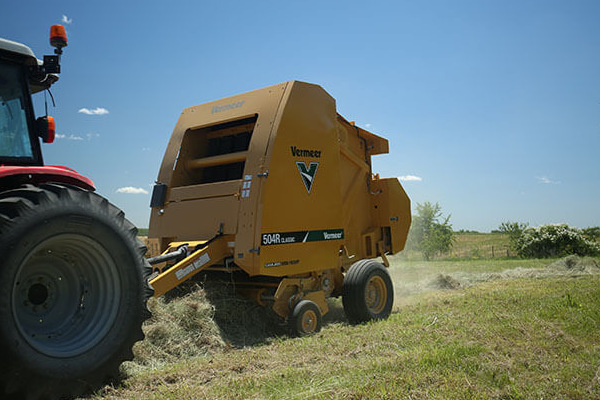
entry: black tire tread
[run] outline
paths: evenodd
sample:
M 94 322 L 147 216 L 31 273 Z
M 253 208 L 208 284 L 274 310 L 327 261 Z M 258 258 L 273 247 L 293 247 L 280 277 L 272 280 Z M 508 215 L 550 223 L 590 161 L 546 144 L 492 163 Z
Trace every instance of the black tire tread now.
M 371 259 L 365 259 L 356 262 L 350 268 L 345 276 L 342 288 L 342 297 L 343 307 L 349 322 L 352 324 L 358 324 L 378 319 L 385 319 L 389 316 L 391 309 L 391 304 L 393 301 L 393 290 L 388 290 L 389 306 L 379 315 L 372 315 L 365 303 L 364 292 L 368 281 L 373 274 L 379 274 L 384 278 L 390 289 L 392 286 L 388 271 L 381 263 Z

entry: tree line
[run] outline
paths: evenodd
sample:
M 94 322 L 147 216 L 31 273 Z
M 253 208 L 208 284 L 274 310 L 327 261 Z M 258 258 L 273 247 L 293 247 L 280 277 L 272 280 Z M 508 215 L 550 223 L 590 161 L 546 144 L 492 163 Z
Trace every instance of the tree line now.
M 505 221 L 493 233 L 502 233 L 508 236 L 511 248 L 522 258 L 540 258 L 561 257 L 574 254 L 581 256 L 600 256 L 600 227 L 593 227 L 582 229 L 572 227 L 566 224 L 549 224 L 531 228 L 528 223 Z M 406 247 L 421 252 L 425 260 L 430 260 L 439 255 L 448 253 L 454 244 L 456 232 L 452 228 L 449 215 L 444 216 L 440 203 L 425 202 L 416 204 L 416 214 L 412 218 L 412 222 Z

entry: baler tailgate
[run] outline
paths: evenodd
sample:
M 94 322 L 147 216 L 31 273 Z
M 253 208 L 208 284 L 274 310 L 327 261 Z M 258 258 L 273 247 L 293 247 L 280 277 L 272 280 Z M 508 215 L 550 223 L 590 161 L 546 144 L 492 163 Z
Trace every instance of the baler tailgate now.
M 228 247 L 228 242 L 231 238 L 227 236 L 221 236 L 207 243 L 207 245 L 197 250 L 170 268 L 153 279 L 149 283 L 153 288 L 155 297 L 161 296 L 203 270 L 207 268 L 223 261 L 231 252 Z

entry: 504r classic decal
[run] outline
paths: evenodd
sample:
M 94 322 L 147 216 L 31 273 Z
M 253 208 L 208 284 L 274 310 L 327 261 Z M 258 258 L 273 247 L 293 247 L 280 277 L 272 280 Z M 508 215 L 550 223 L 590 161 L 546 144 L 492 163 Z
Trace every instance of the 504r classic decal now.
M 304 231 L 288 232 L 266 233 L 262 234 L 262 246 L 274 245 L 298 243 L 323 241 L 344 239 L 344 229 L 330 229 L 328 230 L 320 230 Z

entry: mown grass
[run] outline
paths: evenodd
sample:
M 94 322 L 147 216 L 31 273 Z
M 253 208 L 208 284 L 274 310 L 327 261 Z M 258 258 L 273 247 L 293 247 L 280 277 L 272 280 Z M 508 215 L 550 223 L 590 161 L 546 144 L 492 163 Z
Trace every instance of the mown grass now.
M 408 301 L 414 301 L 415 296 L 441 289 L 439 280 L 440 276 L 445 277 L 449 276 L 458 281 L 462 287 L 467 287 L 477 283 L 510 277 L 515 277 L 543 269 L 556 260 L 540 259 L 490 259 L 468 260 L 437 260 L 428 262 L 420 260 L 406 260 L 401 256 L 389 256 L 390 264 L 389 271 L 393 281 L 396 294 L 396 304 L 402 304 L 407 301 L 406 296 L 410 297 Z
M 107 388 L 94 398 L 101 399 L 412 399 L 515 399 L 600 398 L 600 275 L 585 273 L 561 276 L 549 274 L 524 274 L 467 284 L 458 278 L 458 289 L 432 291 L 412 296 L 414 300 L 398 306 L 388 320 L 351 327 L 342 319 L 332 319 L 318 335 L 307 338 L 275 337 L 261 345 L 239 349 L 229 347 L 216 353 L 135 373 L 118 388 Z M 481 265 L 460 269 L 458 264 L 440 264 L 426 266 L 433 277 L 442 270 L 441 274 L 493 274 L 505 272 L 503 264 Z M 390 271 L 394 274 L 422 266 L 395 264 Z M 341 315 L 339 302 L 332 302 L 333 315 Z M 528 268 L 522 270 L 543 272 L 543 266 Z M 590 262 L 597 270 L 597 261 Z

